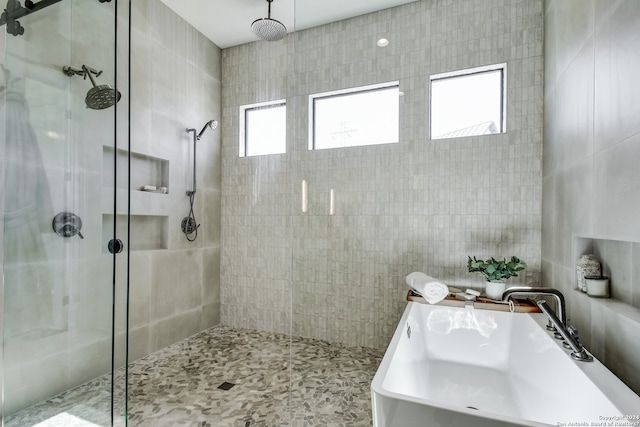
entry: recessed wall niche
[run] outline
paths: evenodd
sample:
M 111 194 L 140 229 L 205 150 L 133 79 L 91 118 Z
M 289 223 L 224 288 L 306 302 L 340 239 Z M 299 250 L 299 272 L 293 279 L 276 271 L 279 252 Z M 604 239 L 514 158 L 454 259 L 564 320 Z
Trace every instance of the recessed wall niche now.
M 593 254 L 601 262 L 603 275 L 610 277 L 610 297 L 640 309 L 640 242 L 636 242 L 585 237 L 576 237 L 574 244 L 574 263 L 583 254 Z M 574 282 L 573 287 L 577 287 Z
M 130 164 L 131 178 L 130 187 L 132 191 L 140 191 L 146 185 L 155 186 L 159 191 L 160 187 L 169 187 L 169 161 L 167 160 L 133 152 L 130 152 Z M 129 153 L 125 150 L 115 149 L 113 147 L 103 146 L 103 187 L 110 188 L 114 188 L 114 160 L 120 165 L 127 165 Z M 129 183 L 126 178 L 126 174 L 127 170 L 123 167 L 119 167 L 116 184 L 116 188 L 121 189 L 125 189 L 129 188 Z
M 132 214 L 130 217 L 130 233 L 128 242 L 127 240 L 127 215 L 122 214 L 115 216 L 116 224 L 116 233 L 115 237 L 121 239 L 125 245 L 125 251 L 127 243 L 132 251 L 157 250 L 168 249 L 168 217 L 156 215 L 140 215 Z M 110 214 L 102 214 L 102 251 L 106 253 L 109 241 L 113 238 L 114 222 L 114 215 Z

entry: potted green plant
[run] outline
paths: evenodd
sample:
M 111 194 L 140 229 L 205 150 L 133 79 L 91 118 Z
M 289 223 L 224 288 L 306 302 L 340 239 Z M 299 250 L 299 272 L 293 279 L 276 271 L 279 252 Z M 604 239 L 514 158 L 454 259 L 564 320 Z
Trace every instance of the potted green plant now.
M 486 291 L 487 297 L 495 300 L 500 299 L 505 289 L 505 283 L 511 277 L 517 277 L 519 272 L 525 269 L 527 266 L 526 262 L 513 255 L 508 262 L 506 259 L 500 260 L 493 258 L 486 260 L 477 259 L 469 256 L 467 266 L 470 273 L 479 273 L 486 278 Z

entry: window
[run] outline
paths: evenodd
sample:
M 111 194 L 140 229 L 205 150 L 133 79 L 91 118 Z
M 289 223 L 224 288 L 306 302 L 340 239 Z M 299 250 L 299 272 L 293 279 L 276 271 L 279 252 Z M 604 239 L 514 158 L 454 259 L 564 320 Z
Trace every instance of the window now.
M 315 150 L 355 146 L 395 143 L 399 142 L 399 81 L 312 95 L 309 98 L 310 119 L 309 124 L 309 149 Z
M 430 79 L 430 113 L 431 139 L 439 139 L 499 133 L 505 132 L 505 98 L 506 64 L 500 64 L 491 66 L 434 75 Z
M 286 152 L 286 100 L 278 100 L 263 103 L 241 106 L 240 109 L 240 124 L 239 153 L 240 157 L 284 153 Z

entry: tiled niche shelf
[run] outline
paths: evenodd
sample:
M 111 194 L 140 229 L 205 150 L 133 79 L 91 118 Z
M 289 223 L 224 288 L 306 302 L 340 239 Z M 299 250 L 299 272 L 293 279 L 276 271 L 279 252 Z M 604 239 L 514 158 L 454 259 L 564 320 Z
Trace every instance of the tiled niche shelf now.
M 574 243 L 574 260 L 585 254 L 593 254 L 602 264 L 602 274 L 610 278 L 610 292 L 611 298 L 607 299 L 590 298 L 619 311 L 621 309 L 626 313 L 631 313 L 631 317 L 640 319 L 640 242 L 623 241 L 588 237 L 576 237 Z M 577 282 L 572 287 L 577 288 Z
M 142 187 L 146 185 L 151 185 L 157 188 L 169 186 L 169 161 L 167 160 L 133 152 L 131 152 L 130 160 L 131 180 L 131 191 L 141 191 Z M 103 146 L 103 188 L 114 188 L 114 159 L 124 167 L 119 168 L 116 186 L 117 189 L 127 189 L 129 185 L 126 178 L 126 168 L 124 168 L 128 161 L 128 152 L 125 150 L 115 149 L 109 146 Z
M 168 248 L 168 216 L 154 215 L 139 215 L 133 214 L 129 217 L 131 223 L 129 241 L 126 241 L 127 233 L 127 215 L 123 214 L 119 214 L 115 216 L 116 220 L 116 236 L 122 240 L 125 244 L 125 250 L 127 243 L 132 251 L 163 250 Z M 102 214 L 102 230 L 103 252 L 107 252 L 108 242 L 112 239 L 113 231 L 114 215 L 110 214 Z
M 133 152 L 118 149 L 108 146 L 103 146 L 103 159 L 102 182 L 103 186 L 102 203 L 102 229 L 103 251 L 106 252 L 108 243 L 113 238 L 113 223 L 115 217 L 117 226 L 116 235 L 133 251 L 162 250 L 168 249 L 168 206 L 170 199 L 164 193 L 142 191 L 142 187 L 146 185 L 152 185 L 157 188 L 169 186 L 169 161 L 164 159 Z M 131 228 L 129 242 L 126 241 L 127 233 L 127 215 L 121 210 L 130 204 L 131 214 L 130 218 Z M 130 184 L 127 178 L 127 164 L 130 158 Z M 114 161 L 118 162 L 118 175 L 114 177 Z M 113 215 L 114 200 L 118 206 L 117 215 Z M 130 185 L 132 198 L 128 199 L 128 190 Z

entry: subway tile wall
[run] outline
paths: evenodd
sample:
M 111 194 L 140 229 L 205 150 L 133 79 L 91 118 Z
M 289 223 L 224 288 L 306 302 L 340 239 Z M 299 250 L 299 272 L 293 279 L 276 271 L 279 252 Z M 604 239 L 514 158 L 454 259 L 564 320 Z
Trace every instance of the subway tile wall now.
M 405 276 L 412 271 L 423 271 L 452 285 L 482 288 L 482 279 L 466 272 L 466 255 L 507 257 L 515 254 L 528 262 L 529 270 L 512 283 L 539 283 L 540 266 L 543 66 L 543 6 L 541 1 L 421 1 L 290 34 L 281 43 L 258 42 L 222 50 L 223 102 L 221 298 L 221 322 L 227 325 L 252 328 L 357 345 L 385 348 L 405 305 Z M 400 142 L 395 144 L 315 151 L 308 151 L 308 94 L 389 81 L 400 80 Z M 429 75 L 496 63 L 507 63 L 507 130 L 504 134 L 430 141 L 428 123 Z M 282 98 L 287 98 L 287 154 L 245 158 L 238 158 L 238 113 L 240 105 Z M 304 214 L 300 208 L 302 179 L 308 182 L 309 208 Z M 382 35 L 391 41 L 386 49 L 377 48 L 376 41 Z M 335 193 L 335 214 L 329 214 L 329 192 Z

